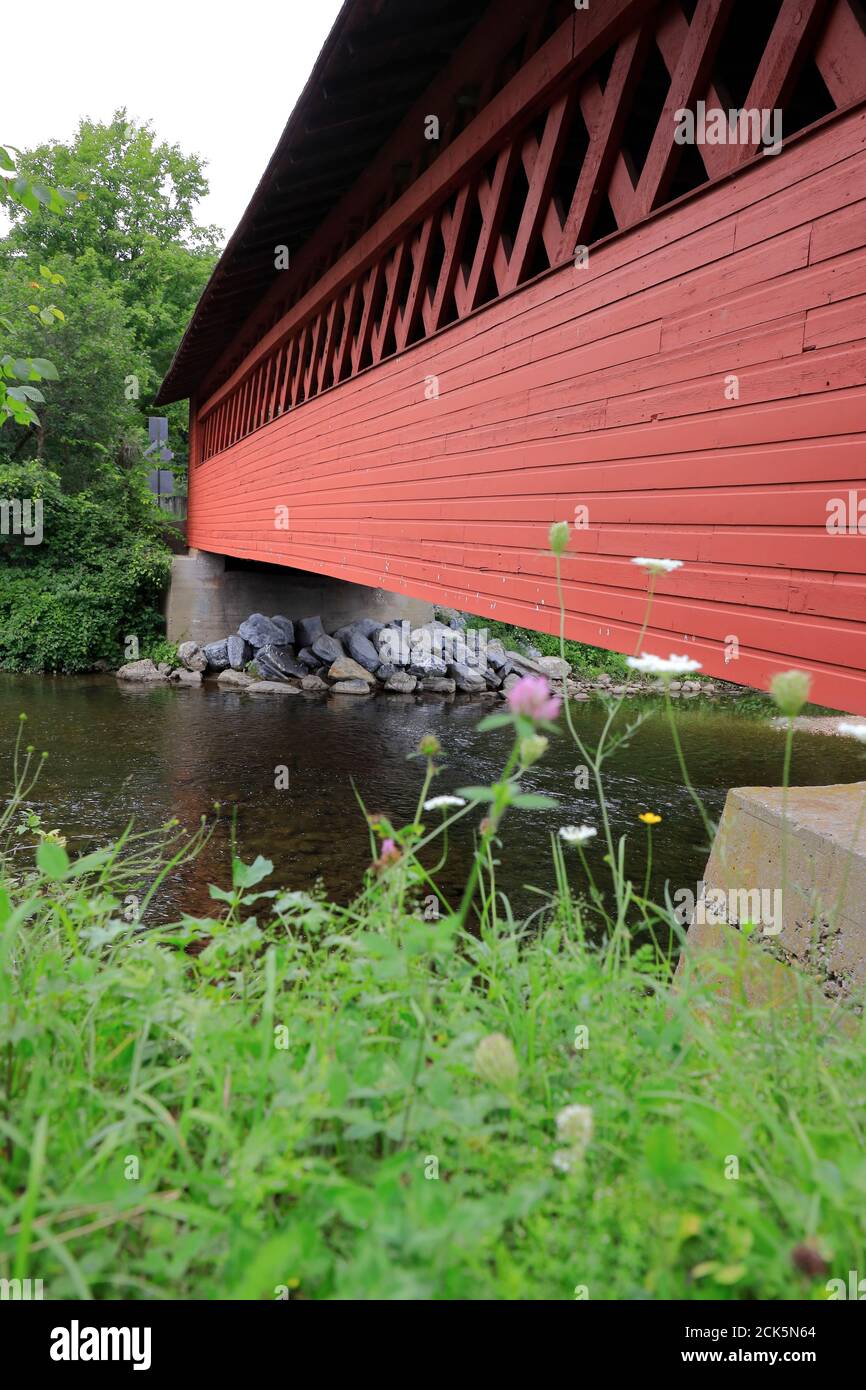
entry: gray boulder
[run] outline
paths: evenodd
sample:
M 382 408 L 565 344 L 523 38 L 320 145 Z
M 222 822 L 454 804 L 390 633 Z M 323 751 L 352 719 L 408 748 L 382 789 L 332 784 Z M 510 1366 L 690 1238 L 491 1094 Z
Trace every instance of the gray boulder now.
M 370 686 L 366 681 L 359 679 L 347 679 L 338 682 L 331 689 L 333 694 L 358 696 L 370 694 Z
M 280 642 L 284 645 L 294 645 L 295 639 L 294 626 L 291 620 L 281 615 L 273 615 L 271 621 L 281 634 Z
M 188 671 L 197 672 L 202 672 L 207 669 L 208 661 L 206 654 L 199 644 L 189 641 L 178 644 L 178 656 L 182 666 Z
M 203 649 L 209 670 L 223 671 L 229 667 L 229 661 L 227 649 L 227 638 L 217 642 L 206 645 Z
M 192 686 L 201 685 L 203 677 L 201 671 L 188 670 L 184 668 L 176 668 L 170 672 L 168 679 L 174 683 L 187 686 Z
M 253 695 L 279 695 L 290 696 L 297 695 L 301 692 L 298 687 L 285 683 L 264 680 L 251 682 L 246 688 L 247 693 Z
M 315 639 L 312 645 L 312 652 L 320 658 L 323 663 L 329 665 L 345 656 L 345 652 L 341 643 L 335 638 L 324 633 Z
M 297 652 L 297 660 L 306 667 L 315 672 L 324 664 L 320 658 L 309 648 L 305 647 Z
M 221 687 L 242 689 L 247 687 L 254 682 L 252 678 L 244 672 L 231 669 L 227 669 L 218 676 L 218 683 Z
M 295 658 L 293 647 L 286 645 L 267 644 L 255 653 L 255 665 L 266 680 L 277 680 L 291 678 L 301 678 L 307 674 L 307 668 Z
M 387 663 L 383 663 L 376 670 L 375 674 L 378 681 L 385 683 L 394 675 L 398 668 L 391 664 Z
M 161 682 L 166 678 L 150 659 L 143 659 L 123 665 L 116 673 L 118 679 L 131 682 L 146 683 Z
M 524 656 L 516 651 L 508 650 L 507 657 L 514 668 L 519 672 L 524 674 L 528 673 L 542 675 L 546 675 L 546 673 L 538 661 L 531 657 Z
M 449 674 L 455 682 L 457 689 L 466 693 L 476 693 L 486 690 L 487 686 L 484 676 L 477 671 L 459 662 L 452 662 L 448 669 Z
M 456 684 L 453 679 L 445 677 L 433 676 L 423 678 L 420 682 L 420 689 L 424 691 L 450 695 L 456 694 Z
M 313 674 L 305 675 L 301 680 L 301 689 L 308 693 L 320 694 L 327 693 L 330 688 L 327 683 L 319 675 Z
M 311 648 L 317 639 L 324 635 L 324 629 L 320 616 L 315 616 L 297 620 L 294 624 L 295 636 L 295 642 L 298 648 Z
M 279 645 L 284 641 L 281 631 L 268 617 L 258 613 L 253 613 L 238 628 L 239 634 L 255 651 L 268 644 Z
M 486 651 L 487 662 L 495 669 L 498 670 L 508 665 L 508 658 L 502 642 L 498 639 L 487 642 Z
M 571 667 L 569 662 L 560 657 L 552 656 L 542 656 L 537 663 L 550 680 L 563 680 L 571 676 Z
M 336 681 L 347 681 L 362 680 L 369 685 L 375 683 L 375 676 L 350 657 L 344 656 L 335 661 L 331 666 L 328 672 L 329 679 Z
M 348 636 L 347 645 L 350 656 L 368 671 L 375 672 L 381 663 L 378 652 L 372 641 L 361 632 L 353 629 Z
M 233 671 L 242 671 L 251 658 L 252 654 L 252 649 L 246 641 L 238 634 L 234 634 L 226 639 L 227 653 L 229 665 Z
M 421 647 L 416 647 L 411 650 L 409 668 L 412 674 L 418 676 L 446 676 L 449 668 L 445 661 Z
M 416 677 L 405 671 L 399 670 L 389 677 L 385 684 L 385 691 L 407 694 L 415 690 L 417 682 Z

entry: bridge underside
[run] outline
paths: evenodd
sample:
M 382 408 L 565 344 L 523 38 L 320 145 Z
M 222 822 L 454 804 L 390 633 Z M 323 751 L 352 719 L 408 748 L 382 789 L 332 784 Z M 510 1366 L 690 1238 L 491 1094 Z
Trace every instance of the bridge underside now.
M 477 121 L 427 170 L 414 221 L 404 202 L 372 229 L 350 274 L 341 262 L 280 318 L 280 305 L 221 385 L 194 403 L 188 540 L 195 548 L 333 576 L 546 631 L 558 631 L 559 611 L 546 530 L 555 519 L 578 523 L 563 565 L 566 636 L 621 652 L 633 652 L 646 611 L 647 579 L 630 561 L 639 556 L 677 558 L 683 567 L 659 580 L 643 649 L 660 655 L 688 652 L 709 674 L 764 688 L 776 672 L 797 667 L 813 675 L 813 700 L 847 711 L 866 713 L 866 70 L 857 78 L 843 56 L 848 39 L 820 69 L 840 110 L 787 140 L 781 153 L 715 165 L 716 178 L 663 207 L 658 192 L 644 189 L 654 163 L 655 137 L 641 172 L 625 167 L 613 119 L 642 39 L 637 29 L 618 38 L 603 91 L 589 79 L 558 98 L 553 88 L 545 116 L 507 144 L 478 146 Z M 553 216 L 556 139 L 578 99 L 590 143 L 580 156 L 600 183 L 612 229 L 573 210 L 597 185 L 575 191 L 570 222 Z M 708 0 L 676 41 L 675 6 L 661 7 L 655 41 L 676 72 L 701 15 L 726 8 Z M 477 147 L 493 151 L 483 173 L 453 174 L 431 213 L 435 171 Z M 524 178 L 506 200 L 501 181 L 523 159 Z M 588 256 L 562 255 L 572 241 L 591 243 Z M 822 8 L 848 23 L 848 1 Z M 707 70 L 692 78 L 691 96 L 706 90 Z

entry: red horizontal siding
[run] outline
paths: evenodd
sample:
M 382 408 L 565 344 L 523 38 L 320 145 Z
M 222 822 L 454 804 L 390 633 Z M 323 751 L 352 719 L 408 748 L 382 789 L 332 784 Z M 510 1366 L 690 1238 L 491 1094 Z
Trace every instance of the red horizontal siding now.
M 545 550 L 548 523 L 589 507 L 589 529 L 577 532 L 564 566 L 568 636 L 606 647 L 632 651 L 644 613 L 645 581 L 628 558 L 648 554 L 683 559 L 685 568 L 659 582 L 646 651 L 690 651 L 713 674 L 765 687 L 774 672 L 794 665 L 813 672 L 815 700 L 866 714 L 866 536 L 829 536 L 825 526 L 827 500 L 866 486 L 866 111 L 842 115 L 769 158 L 591 249 L 588 269 L 561 268 L 302 405 L 191 471 L 189 539 L 198 548 L 299 567 L 446 603 L 550 632 L 558 627 L 552 562 Z M 741 643 L 738 662 L 725 663 L 725 644 L 732 635 Z M 724 399 L 725 377 L 739 376 L 739 400 Z M 289 507 L 290 530 L 275 529 L 276 507 Z M 438 376 L 440 399 L 425 400 L 426 380 Z

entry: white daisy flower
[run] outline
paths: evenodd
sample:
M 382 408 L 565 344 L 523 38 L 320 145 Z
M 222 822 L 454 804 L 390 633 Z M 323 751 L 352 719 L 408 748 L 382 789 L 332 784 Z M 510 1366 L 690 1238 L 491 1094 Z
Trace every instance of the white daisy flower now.
M 559 835 L 565 842 L 571 845 L 584 844 L 596 836 L 598 830 L 587 825 L 576 826 L 571 824 L 559 828 Z
M 632 558 L 631 562 L 652 574 L 669 573 L 683 566 L 683 560 L 661 559 L 642 557 Z
M 432 798 L 424 803 L 424 810 L 431 811 L 437 809 L 451 807 L 460 807 L 466 805 L 466 801 L 462 798 L 458 796 L 448 795 L 443 795 Z
M 866 743 L 866 723 L 860 724 L 854 724 L 847 722 L 840 722 L 837 726 L 837 732 L 841 735 L 854 738 L 862 742 Z
M 626 664 L 631 668 L 645 674 L 652 674 L 662 676 L 680 674 L 701 670 L 701 663 L 682 655 L 671 654 L 667 660 L 654 655 L 648 654 L 640 657 L 626 657 Z

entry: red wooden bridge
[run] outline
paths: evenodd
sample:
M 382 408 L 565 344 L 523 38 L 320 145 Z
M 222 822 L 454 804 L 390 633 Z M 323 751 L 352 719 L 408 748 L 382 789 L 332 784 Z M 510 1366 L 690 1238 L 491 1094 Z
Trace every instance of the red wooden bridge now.
M 579 520 L 564 567 L 568 636 L 618 651 L 633 651 L 645 610 L 646 578 L 629 560 L 638 555 L 682 559 L 682 568 L 660 580 L 645 651 L 690 653 L 709 673 L 761 687 L 792 665 L 812 672 L 814 700 L 866 714 L 866 21 L 857 0 L 592 0 L 585 9 L 563 0 L 347 0 L 255 194 L 210 281 L 160 391 L 160 402 L 191 397 L 189 543 L 204 550 L 324 573 L 544 630 L 559 630 L 553 568 L 545 537 L 552 520 Z

